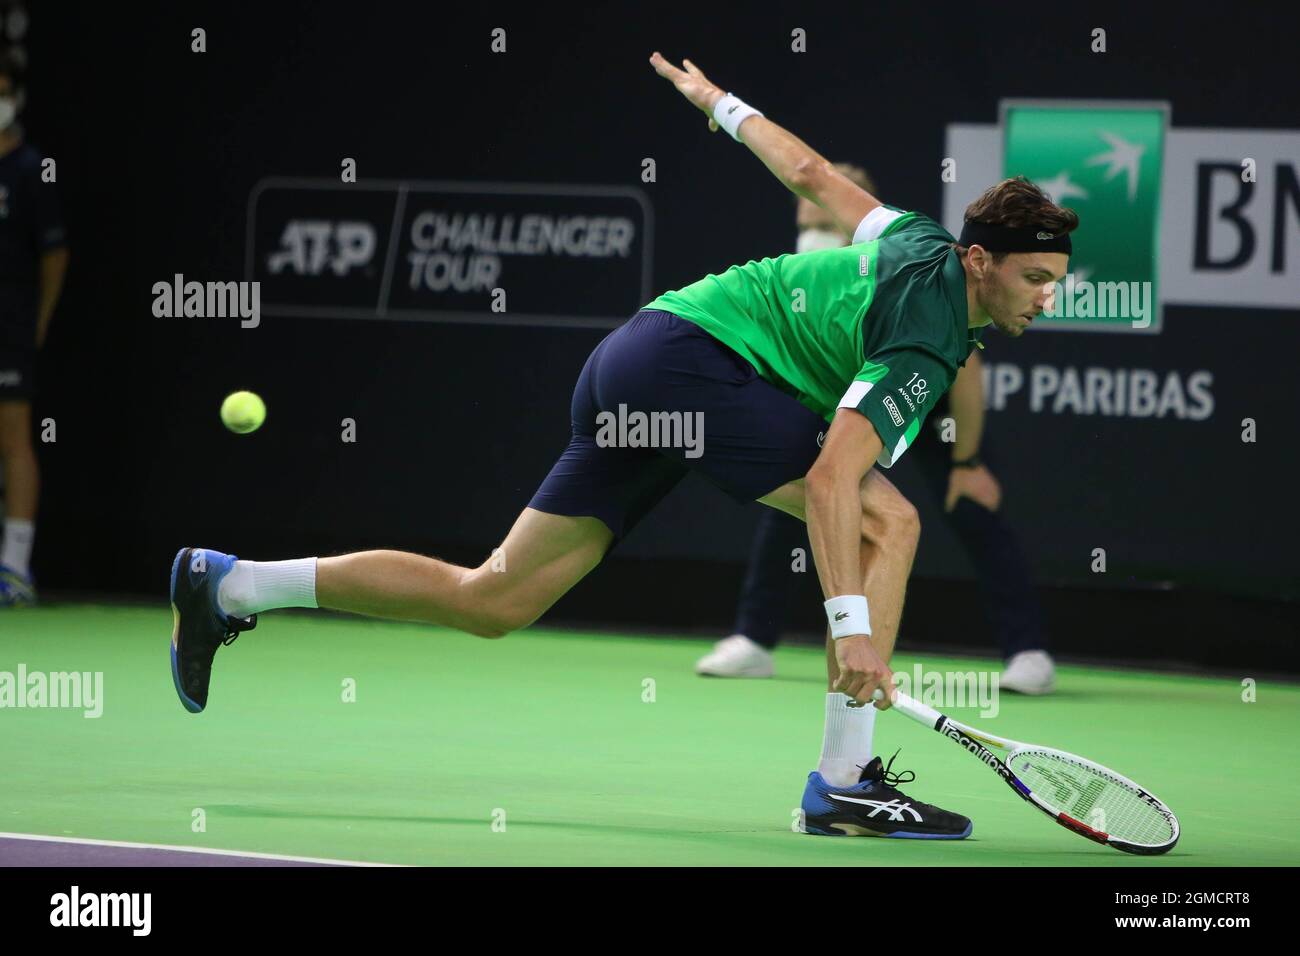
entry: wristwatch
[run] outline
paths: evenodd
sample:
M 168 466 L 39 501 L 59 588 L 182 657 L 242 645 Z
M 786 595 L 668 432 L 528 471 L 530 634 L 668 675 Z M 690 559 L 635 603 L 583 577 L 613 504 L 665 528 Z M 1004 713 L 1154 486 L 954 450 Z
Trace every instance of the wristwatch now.
M 982 462 L 978 454 L 976 454 L 961 460 L 955 460 L 951 462 L 951 468 L 975 468 L 981 466 Z

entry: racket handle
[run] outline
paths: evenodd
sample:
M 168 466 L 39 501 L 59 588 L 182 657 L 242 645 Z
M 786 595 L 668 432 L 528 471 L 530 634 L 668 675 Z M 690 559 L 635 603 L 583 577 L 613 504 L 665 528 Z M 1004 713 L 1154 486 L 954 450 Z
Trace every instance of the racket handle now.
M 900 691 L 895 689 L 892 696 L 892 708 L 928 727 L 935 729 L 943 716 L 941 713 Z M 884 700 L 884 691 L 878 687 L 873 693 L 872 697 L 873 701 Z

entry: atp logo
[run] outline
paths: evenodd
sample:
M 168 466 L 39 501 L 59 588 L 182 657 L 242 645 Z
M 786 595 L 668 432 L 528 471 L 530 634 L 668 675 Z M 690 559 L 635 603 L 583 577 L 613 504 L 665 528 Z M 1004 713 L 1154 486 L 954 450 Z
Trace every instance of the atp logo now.
M 347 275 L 351 270 L 369 265 L 374 257 L 377 244 L 375 229 L 371 223 L 360 221 L 290 220 L 286 225 L 280 239 L 280 249 L 268 256 L 267 267 L 271 274 L 277 275 L 286 270 L 298 275 L 320 276 L 326 269 L 340 277 Z

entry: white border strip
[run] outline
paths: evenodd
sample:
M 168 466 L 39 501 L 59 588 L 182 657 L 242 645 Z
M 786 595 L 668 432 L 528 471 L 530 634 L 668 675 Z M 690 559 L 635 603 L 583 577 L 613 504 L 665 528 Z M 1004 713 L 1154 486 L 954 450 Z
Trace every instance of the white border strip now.
M 380 863 L 287 855 L 187 846 L 117 841 L 8 832 L 0 832 L 0 839 L 8 839 L 70 844 L 165 851 L 293 862 L 363 867 L 394 867 L 402 864 Z

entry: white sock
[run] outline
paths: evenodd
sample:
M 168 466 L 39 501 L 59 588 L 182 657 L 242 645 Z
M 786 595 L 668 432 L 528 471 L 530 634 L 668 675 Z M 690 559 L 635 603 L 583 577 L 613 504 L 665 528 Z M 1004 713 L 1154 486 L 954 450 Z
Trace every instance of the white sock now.
M 10 518 L 4 521 L 3 542 L 0 546 L 0 563 L 26 577 L 30 577 L 30 559 L 34 541 L 34 521 Z
M 871 760 L 876 709 L 872 704 L 862 707 L 849 707 L 854 699 L 842 693 L 827 693 L 826 698 L 825 726 L 821 757 L 817 770 L 831 786 L 845 787 L 857 785 L 861 771 Z
M 222 610 L 231 616 L 242 618 L 267 610 L 288 607 L 318 608 L 315 591 L 317 558 L 267 562 L 237 560 L 218 587 L 217 601 Z

